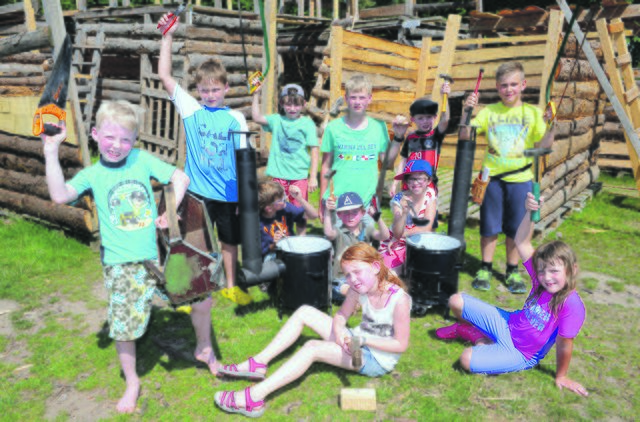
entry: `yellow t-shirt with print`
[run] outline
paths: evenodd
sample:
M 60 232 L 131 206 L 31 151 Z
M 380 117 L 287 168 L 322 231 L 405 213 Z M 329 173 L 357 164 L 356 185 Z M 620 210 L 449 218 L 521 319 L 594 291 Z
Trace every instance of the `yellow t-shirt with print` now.
M 489 169 L 491 175 L 496 175 L 521 168 L 532 162 L 532 158 L 524 157 L 524 150 L 531 148 L 543 137 L 546 131 L 546 127 L 541 110 L 534 106 L 527 104 L 515 107 L 507 107 L 501 103 L 488 105 L 480 111 L 471 124 L 478 127 L 478 133 L 485 133 L 488 143 L 483 164 Z M 503 181 L 516 183 L 532 180 L 533 176 L 532 168 L 504 177 Z

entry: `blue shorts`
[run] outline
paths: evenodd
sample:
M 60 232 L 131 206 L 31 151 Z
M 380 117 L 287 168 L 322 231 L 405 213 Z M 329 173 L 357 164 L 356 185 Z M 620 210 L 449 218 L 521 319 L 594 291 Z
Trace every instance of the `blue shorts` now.
M 532 182 L 511 183 L 496 179 L 491 179 L 487 188 L 483 203 L 480 209 L 480 235 L 484 237 L 489 237 L 494 236 L 500 233 L 504 233 L 508 238 L 514 238 L 517 230 L 526 212 L 524 205 L 528 193 L 532 191 Z
M 466 294 L 462 293 L 464 303 L 462 317 L 481 330 L 491 339 L 495 342 L 494 344 L 473 346 L 472 351 L 470 369 L 472 373 L 495 374 L 520 371 L 529 369 L 537 365 L 538 361 L 534 358 L 527 360 L 523 354 L 515 348 L 508 325 L 510 313 Z
M 358 372 L 363 375 L 370 377 L 379 377 L 388 373 L 389 371 L 380 366 L 378 362 L 372 354 L 370 350 L 366 345 L 362 349 L 363 360 L 364 364 Z

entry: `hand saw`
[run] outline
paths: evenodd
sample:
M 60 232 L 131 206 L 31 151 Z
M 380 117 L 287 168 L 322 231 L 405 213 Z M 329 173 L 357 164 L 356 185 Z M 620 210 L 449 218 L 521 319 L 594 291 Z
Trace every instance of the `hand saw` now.
M 45 85 L 44 90 L 33 119 L 32 130 L 34 136 L 38 136 L 43 133 L 50 136 L 60 133 L 60 128 L 44 122 L 43 116 L 47 114 L 57 117 L 59 121 L 66 121 L 66 113 L 64 110 L 66 104 L 72 56 L 72 47 L 71 40 L 68 34 L 67 34 L 55 61 L 52 71 Z

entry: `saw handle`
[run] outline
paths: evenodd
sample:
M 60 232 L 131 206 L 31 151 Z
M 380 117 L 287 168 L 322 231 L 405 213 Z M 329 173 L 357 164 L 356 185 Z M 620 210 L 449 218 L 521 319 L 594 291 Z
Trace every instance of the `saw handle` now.
M 50 124 L 44 123 L 43 116 L 47 114 L 57 117 L 59 121 L 66 121 L 66 112 L 54 104 L 48 104 L 39 108 L 35 111 L 32 127 L 32 132 L 34 136 L 38 136 L 44 133 L 49 136 L 56 135 L 62 131 L 58 128 Z
M 536 202 L 540 203 L 540 184 L 537 182 L 533 182 L 532 190 L 532 194 L 534 195 Z M 539 222 L 540 220 L 540 209 L 533 211 L 531 211 L 531 221 L 535 223 Z

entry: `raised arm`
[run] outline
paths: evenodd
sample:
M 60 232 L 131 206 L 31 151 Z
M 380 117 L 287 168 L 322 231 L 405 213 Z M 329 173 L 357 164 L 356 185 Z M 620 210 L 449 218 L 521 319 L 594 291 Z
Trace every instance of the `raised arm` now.
M 72 187 L 65 183 L 64 175 L 59 160 L 59 149 L 60 145 L 66 138 L 66 128 L 63 123 L 58 126 L 63 130 L 58 134 L 53 136 L 41 135 L 44 143 L 44 148 L 45 168 L 47 185 L 52 201 L 58 204 L 62 204 L 70 202 L 78 198 L 78 192 Z
M 158 66 L 158 75 L 162 82 L 165 89 L 169 95 L 173 95 L 177 82 L 172 76 L 172 45 L 173 35 L 179 26 L 180 24 L 178 19 L 175 23 L 161 39 L 160 52 Z M 159 24 L 163 25 L 170 20 L 171 13 L 167 13 L 159 19 Z
M 378 229 L 373 232 L 373 238 L 377 240 L 382 241 L 387 240 L 390 236 L 391 233 L 381 214 L 378 220 Z M 368 212 L 373 218 L 376 213 L 375 207 L 370 206 Z
M 315 219 L 319 217 L 318 210 L 306 200 L 305 200 L 300 191 L 299 187 L 295 186 L 291 186 L 289 191 L 292 196 L 301 204 L 305 211 L 305 216 L 309 219 Z
M 333 240 L 337 237 L 338 233 L 336 226 L 337 225 L 336 204 L 335 198 L 329 197 L 326 202 L 325 213 L 323 224 L 324 234 L 329 240 Z
M 259 86 L 253 94 L 252 101 L 252 109 L 251 107 L 253 121 L 261 125 L 267 125 L 267 121 L 264 115 L 261 110 L 260 101 L 261 86 Z
M 551 148 L 555 137 L 555 125 L 553 121 L 551 124 L 547 126 L 547 130 L 541 139 L 534 146 L 537 148 Z M 553 118 L 551 110 L 545 110 L 544 118 L 545 122 L 549 121 Z
M 588 392 L 584 386 L 577 382 L 572 380 L 567 377 L 570 361 L 572 356 L 573 344 L 573 338 L 565 338 L 557 335 L 556 342 L 556 357 L 557 361 L 556 368 L 556 375 L 555 382 L 557 387 L 561 389 L 566 388 L 575 393 L 584 396 L 588 396 Z
M 531 242 L 534 226 L 533 222 L 531 220 L 531 212 L 539 209 L 544 199 L 540 197 L 540 203 L 539 205 L 532 193 L 528 193 L 525 202 L 525 208 L 527 211 L 520 224 L 514 238 L 514 243 L 523 262 L 529 259 L 534 254 L 534 249 Z
M 440 120 L 438 124 L 438 132 L 442 133 L 446 132 L 449 123 L 450 115 L 450 109 L 448 99 L 450 91 L 450 86 L 449 82 L 445 81 L 441 87 L 441 94 L 446 94 L 446 103 L 443 104 L 443 107 L 445 107 L 445 112 L 441 114 Z

